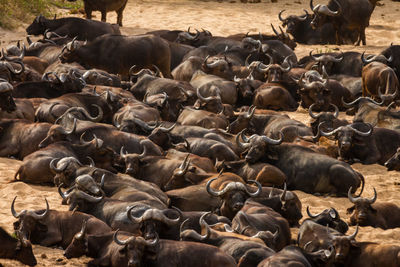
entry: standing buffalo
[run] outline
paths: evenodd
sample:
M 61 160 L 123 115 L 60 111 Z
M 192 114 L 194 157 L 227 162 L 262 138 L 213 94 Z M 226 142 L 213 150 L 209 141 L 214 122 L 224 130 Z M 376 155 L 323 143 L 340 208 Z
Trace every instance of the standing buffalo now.
M 91 19 L 92 17 L 92 11 L 100 11 L 101 13 L 101 20 L 102 22 L 106 22 L 106 16 L 107 12 L 112 11 L 116 11 L 117 15 L 117 24 L 122 27 L 122 21 L 123 11 L 127 3 L 127 0 L 84 0 L 84 7 L 87 19 Z M 70 2 L 74 2 L 77 0 L 67 0 Z

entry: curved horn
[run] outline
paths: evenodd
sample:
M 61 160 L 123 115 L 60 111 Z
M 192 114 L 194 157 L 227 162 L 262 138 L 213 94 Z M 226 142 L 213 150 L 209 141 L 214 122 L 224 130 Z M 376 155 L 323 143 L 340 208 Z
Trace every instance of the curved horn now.
M 251 66 L 250 65 L 248 61 L 249 59 L 252 55 L 253 54 L 249 54 L 246 58 L 245 62 L 245 66 L 247 67 Z
M 15 196 L 12 202 L 11 207 L 11 211 L 12 215 L 16 218 L 19 218 L 20 216 L 24 211 L 23 211 L 19 213 L 16 212 L 14 207 L 16 198 L 18 197 L 16 196 Z
M 78 119 L 74 118 L 74 121 L 72 129 L 70 131 L 66 131 L 64 128 L 64 134 L 69 135 L 75 132 L 77 125 L 77 120 Z
M 147 145 L 149 143 L 143 140 L 140 142 L 140 144 L 143 148 L 143 149 L 142 153 L 137 157 L 140 159 L 144 158 L 147 154 Z
M 200 31 L 199 31 L 196 29 L 195 28 L 196 32 L 195 36 L 194 37 L 192 33 L 190 33 L 190 27 L 189 27 L 187 32 L 184 32 L 182 36 L 184 36 L 185 39 L 192 41 L 197 40 L 200 35 Z
M 281 66 L 279 66 L 281 70 L 281 71 L 285 72 L 289 72 L 290 71 L 292 67 L 290 62 L 289 59 L 291 56 L 292 55 L 290 55 L 286 57 L 283 62 L 282 65 L 286 62 L 286 65 L 287 63 L 288 67 L 284 68 Z
M 46 206 L 46 210 L 41 214 L 35 213 L 37 212 L 32 212 L 31 216 L 37 220 L 39 220 L 43 219 L 48 215 L 49 209 L 49 205 L 47 200 L 45 197 Z
M 355 198 L 353 197 L 351 192 L 352 188 L 351 186 L 348 191 L 348 198 L 351 203 L 353 203 L 357 202 L 360 198 L 361 197 L 355 197 Z
M 349 240 L 354 240 L 358 232 L 359 228 L 359 227 L 357 224 L 355 232 L 351 235 L 347 237 Z
M 281 10 L 278 15 L 279 20 L 283 22 L 287 19 L 285 18 L 286 19 L 282 18 L 282 14 L 285 10 L 286 9 L 282 10 Z M 278 35 L 275 29 L 273 29 L 276 35 Z
M 216 62 L 210 63 L 205 62 L 206 66 L 211 69 L 212 68 L 213 68 L 217 67 L 221 65 L 225 65 L 228 64 L 226 60 L 224 59 L 225 60 L 221 59 L 217 59 L 219 60 L 214 61 Z
M 320 132 L 322 136 L 330 136 L 337 133 L 339 131 L 343 130 L 345 126 L 341 126 L 339 127 L 334 130 L 330 132 L 325 132 L 321 130 L 318 132 Z
M 54 106 L 58 105 L 60 103 L 55 102 L 57 103 L 52 103 L 50 107 L 49 108 L 49 113 L 55 120 L 57 117 L 59 117 L 53 114 L 53 110 Z
M 242 130 L 240 133 L 239 132 L 236 136 L 235 141 L 236 139 L 236 144 L 242 149 L 246 149 L 250 147 L 252 145 L 248 143 L 249 142 L 244 143 L 240 141 L 240 136 L 243 136 L 244 132 L 247 129 Z
M 273 192 L 275 188 L 274 189 L 274 185 L 273 185 L 269 194 L 268 198 L 272 198 L 274 196 L 274 192 Z
M 62 168 L 57 168 L 56 165 L 56 161 L 58 161 L 61 159 L 59 158 L 55 158 L 53 159 L 52 159 L 49 165 L 51 170 L 52 170 L 57 173 L 61 173 L 62 172 L 67 168 L 68 164 L 64 164 L 66 165 Z
M 318 60 L 322 57 L 320 56 L 321 57 L 316 57 L 312 54 L 313 50 L 312 49 L 309 53 L 309 56 L 315 61 L 320 61 Z
M 364 57 L 365 53 L 365 51 L 364 51 L 361 56 L 361 59 L 364 64 L 368 64 L 372 62 L 373 60 L 373 58 L 369 59 L 367 59 Z
M 339 58 L 333 57 L 332 61 L 336 63 L 338 63 L 342 61 L 344 57 L 344 55 L 342 51 L 339 52 L 341 52 L 341 56 Z
M 127 154 L 124 148 L 124 146 L 122 146 L 120 150 L 120 156 L 124 158 L 128 153 Z
M 272 139 L 264 135 L 262 136 L 261 137 L 263 141 L 269 144 L 276 145 L 278 145 L 282 143 L 283 142 L 283 138 L 284 138 L 283 134 L 280 130 L 279 135 L 280 133 L 280 139 L 274 140 L 276 139 Z
M 208 102 L 212 100 L 214 98 L 211 96 L 207 97 L 203 97 L 200 92 L 200 88 L 197 88 L 196 94 L 197 92 L 197 97 L 202 101 L 207 103 Z
M 18 71 L 16 71 L 14 67 L 9 63 L 7 61 L 6 67 L 7 65 L 7 67 L 13 74 L 18 75 L 22 73 L 23 71 L 24 73 L 25 68 L 24 63 L 21 61 L 14 61 L 15 64 L 19 64 L 21 67 L 22 68 Z
M 247 188 L 246 189 L 246 193 L 251 197 L 255 197 L 259 196 L 262 192 L 262 186 L 258 181 L 254 180 L 249 180 L 246 182 L 250 183 L 254 183 L 256 184 L 258 188 L 256 192 L 252 193 L 249 192 Z
M 251 106 L 248 111 L 248 112 L 245 116 L 245 118 L 250 119 L 252 118 L 255 112 L 256 108 L 256 106 Z
M 87 118 L 89 118 L 91 121 L 96 122 L 100 122 L 102 120 L 103 116 L 103 112 L 102 108 L 99 105 L 95 104 L 90 105 L 98 109 L 98 115 L 96 117 L 92 117 L 87 111 L 86 109 L 83 109 L 83 112 Z
M 367 199 L 368 203 L 371 204 L 372 204 L 376 201 L 377 197 L 377 193 L 375 188 L 373 188 L 374 192 L 374 196 L 370 199 Z
M 128 244 L 130 242 L 136 239 L 135 238 L 134 236 L 130 237 L 125 240 L 120 240 L 118 237 L 118 235 L 119 229 L 117 229 L 114 234 L 113 237 L 114 242 L 119 245 L 124 246 Z
M 152 64 L 153 67 L 156 71 L 154 75 L 161 78 L 164 78 L 164 76 L 160 69 L 154 64 Z
M 307 206 L 306 211 L 309 217 L 311 218 L 315 218 L 321 215 L 323 212 L 321 212 L 318 214 L 314 215 L 310 212 L 309 207 L 310 206 Z
M 72 190 L 76 187 L 74 186 L 72 187 L 65 192 L 67 193 L 63 193 L 61 187 L 65 185 L 62 183 L 61 182 L 58 186 L 58 192 L 60 196 L 61 196 L 63 200 L 67 200 L 70 196 L 72 192 Z
M 353 101 L 349 103 L 347 103 L 343 100 L 343 96 L 342 98 L 342 103 L 346 108 L 350 108 L 352 107 L 359 102 L 359 101 L 364 99 L 374 104 L 379 105 L 381 105 L 385 102 L 383 101 L 379 103 L 372 99 L 373 98 L 367 97 L 360 97 Z
M 287 186 L 286 181 L 284 184 L 284 189 L 280 197 L 281 202 L 284 202 L 286 200 Z
M 86 131 L 82 133 L 80 137 L 80 143 L 83 145 L 90 145 L 91 143 L 91 141 L 86 141 L 83 139 L 85 134 L 86 134 Z
M 339 114 L 339 109 L 336 105 L 331 103 L 330 105 L 333 106 L 335 111 L 333 115 L 335 118 L 338 118 Z
M 279 36 L 279 34 L 275 28 L 274 27 L 272 23 L 271 22 L 271 27 L 273 30 L 276 36 Z
M 144 130 L 150 132 L 154 130 L 157 126 L 158 123 L 157 123 L 153 126 L 150 125 L 146 122 L 136 117 L 133 118 L 134 123 L 138 125 Z
M 80 197 L 86 200 L 87 201 L 94 203 L 96 203 L 102 201 L 104 197 L 104 195 L 103 195 L 99 197 L 95 197 L 86 193 L 87 192 L 79 191 Z
M 223 190 L 219 191 L 214 191 L 211 187 L 211 183 L 219 178 L 217 177 L 218 178 L 213 178 L 207 182 L 206 187 L 207 192 L 211 195 L 215 197 L 219 197 L 221 194 L 222 196 Z
M 188 160 L 190 154 L 188 153 L 184 160 L 178 168 L 179 170 L 176 175 L 181 176 L 183 176 L 187 171 L 190 164 L 190 160 Z
M 310 8 L 313 12 L 314 10 L 313 0 L 310 0 L 310 4 L 309 2 L 310 6 Z
M 89 156 L 85 157 L 87 158 L 89 162 L 89 166 L 91 167 L 95 167 L 95 163 L 93 159 Z
M 133 216 L 131 211 L 136 207 L 134 206 L 132 206 L 128 209 L 127 214 L 128 218 L 134 223 L 136 224 L 140 224 L 142 222 L 142 218 L 144 214 L 143 212 L 143 215 L 141 217 L 137 218 Z
M 369 136 L 371 135 L 373 130 L 373 126 L 368 123 L 365 124 L 368 125 L 370 129 L 368 129 L 370 130 L 366 132 L 362 132 L 354 128 L 350 125 L 349 126 L 354 132 L 361 136 L 365 136 L 363 137 Z
M 313 108 L 314 106 L 315 108 L 316 103 L 313 103 L 309 108 L 309 115 L 312 117 L 310 118 L 317 119 L 321 116 L 321 114 L 314 114 L 312 110 Z
M 84 220 L 82 224 L 82 226 L 80 232 L 76 235 L 76 239 L 78 240 L 82 240 L 85 235 L 86 235 L 87 229 L 87 220 Z
M 159 128 L 162 132 L 167 133 L 173 130 L 173 129 L 177 124 L 178 123 L 174 123 L 171 127 L 167 128 L 160 126 L 159 127 Z

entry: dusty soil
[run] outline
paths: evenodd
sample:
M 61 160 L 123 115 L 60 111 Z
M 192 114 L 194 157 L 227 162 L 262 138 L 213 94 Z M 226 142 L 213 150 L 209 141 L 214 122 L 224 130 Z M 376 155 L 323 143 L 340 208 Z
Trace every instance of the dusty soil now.
M 150 30 L 165 29 L 179 29 L 183 30 L 189 27 L 209 30 L 215 35 L 228 35 L 243 32 L 254 32 L 273 33 L 269 24 L 279 25 L 277 14 L 282 9 L 286 9 L 285 14 L 301 14 L 304 8 L 309 9 L 307 0 L 280 0 L 276 3 L 272 3 L 268 0 L 258 4 L 248 4 L 224 2 L 192 1 L 186 0 L 164 1 L 133 1 L 129 0 L 124 15 L 122 32 L 126 34 L 139 34 Z M 30 185 L 19 182 L 10 183 L 21 162 L 16 160 L 0 158 L 0 226 L 11 232 L 14 219 L 10 212 L 10 205 L 14 196 L 18 196 L 16 206 L 17 210 L 26 209 L 40 209 L 45 207 L 44 197 L 48 200 L 52 209 L 67 210 L 67 206 L 61 206 L 61 200 L 55 188 Z M 378 53 L 391 43 L 398 44 L 400 39 L 400 31 L 397 26 L 400 22 L 399 10 L 400 3 L 382 0 L 383 6 L 379 6 L 375 9 L 370 22 L 371 26 L 367 30 L 367 46 L 357 47 L 349 45 L 339 47 L 343 51 L 353 50 L 370 53 Z M 378 191 L 378 201 L 387 201 L 400 205 L 399 192 L 400 173 L 396 172 L 387 172 L 385 168 L 376 164 L 367 166 L 356 164 L 352 167 L 364 175 L 366 181 L 365 196 L 373 196 L 373 186 Z M 345 210 L 351 206 L 347 198 L 319 197 L 304 193 L 299 191 L 295 191 L 303 202 L 303 215 L 308 205 L 313 213 L 319 212 L 326 208 L 335 207 L 344 219 L 349 220 Z M 63 251 L 56 248 L 47 248 L 39 246 L 34 246 L 34 252 L 38 261 L 38 266 L 51 266 L 55 265 L 76 266 L 81 266 L 88 262 L 88 258 L 66 260 L 63 256 Z M 356 239 L 362 241 L 373 241 L 400 245 L 400 228 L 386 231 L 369 227 L 362 227 Z M 0 46 L 3 47 L 18 40 L 23 40 L 25 36 L 25 29 L 21 28 L 13 32 L 0 29 Z M 306 55 L 312 49 L 323 50 L 336 48 L 336 46 L 309 46 L 299 45 L 295 51 L 299 57 Z M 296 113 L 287 113 L 292 117 L 304 122 L 308 122 L 309 116 L 303 109 Z M 4 266 L 22 266 L 19 262 L 0 260 Z M 109 13 L 107 18 L 109 22 L 116 22 L 116 13 Z M 293 229 L 293 234 L 292 238 L 296 239 L 297 229 Z M 100 14 L 95 12 L 95 19 L 100 19 Z M 353 226 L 348 232 L 355 231 Z

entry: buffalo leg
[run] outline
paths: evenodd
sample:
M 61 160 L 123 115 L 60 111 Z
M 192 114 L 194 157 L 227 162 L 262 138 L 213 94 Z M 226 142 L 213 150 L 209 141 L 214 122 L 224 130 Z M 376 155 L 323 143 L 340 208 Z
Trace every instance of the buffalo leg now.
M 101 20 L 102 22 L 106 22 L 106 18 L 107 12 L 106 10 L 102 10 L 101 13 Z
M 117 23 L 120 27 L 124 26 L 122 24 L 123 15 L 123 11 L 126 5 L 126 2 L 120 9 L 116 11 L 117 15 Z
M 360 31 L 360 38 L 361 40 L 363 45 L 365 46 L 366 44 L 366 38 L 365 31 L 365 27 L 362 27 Z
M 92 19 L 92 11 L 89 7 L 85 6 L 85 11 L 87 20 L 88 19 Z

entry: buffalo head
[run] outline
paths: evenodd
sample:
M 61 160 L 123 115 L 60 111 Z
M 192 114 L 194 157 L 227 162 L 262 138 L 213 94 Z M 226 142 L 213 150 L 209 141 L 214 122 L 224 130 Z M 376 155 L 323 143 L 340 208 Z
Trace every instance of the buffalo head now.
M 121 266 L 138 267 L 142 266 L 142 258 L 144 257 L 145 253 L 155 255 L 157 250 L 157 246 L 159 241 L 158 234 L 152 239 L 146 239 L 140 236 L 132 236 L 127 238 L 123 240 L 118 237 L 119 229 L 114 234 L 113 241 L 119 246 L 118 253 L 113 255 L 112 259 L 113 265 L 117 266 Z
M 39 148 L 43 148 L 53 143 L 60 141 L 68 140 L 70 135 L 74 133 L 76 129 L 77 121 L 78 120 L 74 119 L 74 123 L 72 129 L 68 130 L 64 129 L 62 126 L 55 124 L 51 126 L 48 132 L 46 137 L 40 142 L 39 147 Z M 53 103 L 56 104 L 58 103 Z
M 14 206 L 17 195 L 13 200 L 11 207 L 11 212 L 14 217 L 18 219 L 18 221 L 14 222 L 14 230 L 20 233 L 23 239 L 30 240 L 35 243 L 40 243 L 40 241 L 46 237 L 48 228 L 45 221 L 49 213 L 49 205 L 46 198 L 46 210 L 34 211 L 29 210 L 25 210 L 25 209 L 20 212 L 16 212 Z
M 265 156 L 267 149 L 268 145 L 278 145 L 282 143 L 283 139 L 283 135 L 280 131 L 281 138 L 277 140 L 272 139 L 264 135 L 262 136 L 254 134 L 248 138 L 244 135 L 244 130 L 236 136 L 236 142 L 238 146 L 242 149 L 246 151 L 247 149 L 247 154 L 245 158 L 247 162 L 251 163 L 255 163 Z M 240 135 L 244 142 L 239 141 Z
M 299 92 L 303 102 L 306 106 L 310 106 L 310 105 L 315 103 L 315 106 L 322 110 L 326 110 L 329 108 L 331 101 L 331 97 L 332 93 L 328 85 L 329 83 L 329 78 L 325 71 L 324 73 L 324 79 L 316 80 L 312 77 L 309 77 L 308 80 L 304 80 L 304 74 L 299 78 L 298 84 L 300 87 Z M 312 82 L 311 78 L 313 78 Z
M 211 188 L 211 183 L 219 178 L 217 177 L 208 181 L 206 185 L 206 190 L 211 196 L 218 197 L 223 201 L 220 208 L 221 215 L 232 219 L 237 212 L 243 207 L 245 202 L 247 198 L 252 197 L 257 197 L 262 192 L 262 188 L 261 184 L 257 181 L 253 180 L 249 180 L 248 182 L 255 183 L 258 187 L 257 191 L 253 192 L 249 191 L 248 187 L 244 184 L 239 182 L 230 182 L 226 184 L 221 190 L 215 191 Z
M 224 107 L 223 106 L 222 101 L 220 95 L 220 91 L 217 87 L 213 86 L 212 88 L 216 95 L 205 97 L 202 95 L 199 88 L 197 88 L 197 95 L 198 99 L 196 103 L 194 104 L 195 108 L 200 108 L 200 107 L 205 110 L 215 113 L 218 113 L 222 111 Z
M 334 135 L 336 140 L 338 140 L 339 153 L 342 158 L 351 151 L 351 149 L 354 144 L 358 144 L 363 142 L 362 137 L 367 137 L 371 135 L 373 131 L 373 127 L 369 124 L 360 124 L 356 123 L 358 124 L 353 124 L 349 125 L 341 126 L 329 132 L 325 132 L 320 129 L 321 136 L 332 136 Z M 365 132 L 359 130 L 354 126 L 366 126 L 369 130 Z
M 348 227 L 347 223 L 342 220 L 341 219 L 336 209 L 332 208 L 323 210 L 323 211 L 317 214 L 312 214 L 310 211 L 308 205 L 306 210 L 308 215 L 311 219 L 313 221 L 324 226 L 328 226 L 344 234 L 348 231 Z
M 341 55 L 337 56 L 331 55 L 333 54 L 322 54 L 319 56 L 314 56 L 310 50 L 309 56 L 310 54 L 310 58 L 314 61 L 314 66 L 313 64 L 312 69 L 316 69 L 321 75 L 324 71 L 323 72 L 323 67 L 325 67 L 326 71 L 330 73 L 332 68 L 335 63 L 340 63 L 343 59 L 344 57 L 342 52 Z
M 28 35 L 38 35 L 42 34 L 48 29 L 47 25 L 47 21 L 48 21 L 44 16 L 40 15 L 38 15 L 34 20 L 26 29 L 26 31 Z
M 58 158 L 52 159 L 49 165 L 50 166 L 50 170 L 55 174 L 54 179 L 54 184 L 57 186 L 61 184 L 63 184 L 67 186 L 69 186 L 74 182 L 76 175 L 76 170 L 81 167 L 83 166 L 79 161 L 79 160 L 74 157 L 67 157 L 60 159 Z
M 330 129 L 334 129 L 337 121 L 338 121 L 339 111 L 338 107 L 333 104 L 329 104 L 334 108 L 334 112 L 321 112 L 317 114 L 316 115 L 313 111 L 313 107 L 317 104 L 313 103 L 309 108 L 309 114 L 312 119 L 311 123 L 310 124 L 314 135 L 317 135 L 319 130 L 318 131 L 318 127 L 322 122 L 324 127 L 323 130 Z
M 398 148 L 395 154 L 388 160 L 384 164 L 388 171 L 397 170 L 395 171 L 400 171 L 400 148 Z
M 16 105 L 13 99 L 12 95 L 13 87 L 10 83 L 5 80 L 0 78 L 0 107 L 1 109 L 6 111 L 9 113 L 16 110 Z
M 92 207 L 96 205 L 103 200 L 104 196 L 105 195 L 99 196 L 94 196 L 85 192 L 80 190 L 74 186 L 69 189 L 65 192 L 62 192 L 61 188 L 61 184 L 58 188 L 58 191 L 63 200 L 62 201 L 62 202 L 69 205 L 69 210 L 71 211 L 75 210 L 83 212 L 88 212 Z
M 214 57 L 207 56 L 203 62 L 202 67 L 202 68 L 205 73 L 215 75 L 228 80 L 232 80 L 234 78 L 234 74 L 232 68 L 232 64 L 224 55 L 223 57 L 219 56 L 212 56 Z
M 311 22 L 311 27 L 315 29 L 322 26 L 324 24 L 328 22 L 332 17 L 336 17 L 340 16 L 342 12 L 342 8 L 340 4 L 335 0 L 333 0 L 337 7 L 336 11 L 330 9 L 327 5 L 321 4 L 319 4 L 316 6 L 313 5 L 313 0 L 310 0 L 310 7 L 314 14 L 313 20 Z
M 133 206 L 128 209 L 127 214 L 128 218 L 132 221 L 133 224 L 137 225 L 141 232 L 143 236 L 147 239 L 151 239 L 156 237 L 158 232 L 163 230 L 165 227 L 169 227 L 179 225 L 182 217 L 181 211 L 175 208 L 175 211 L 170 209 L 161 210 L 142 205 L 143 206 Z M 178 213 L 177 217 L 172 219 L 168 217 L 173 213 L 171 212 Z
M 285 18 L 282 17 L 282 15 L 285 10 L 281 10 L 278 15 L 279 20 L 282 22 L 282 26 L 284 27 L 286 26 L 287 27 L 286 30 L 287 33 L 292 34 L 296 33 L 296 32 L 298 25 L 305 21 L 309 16 L 308 12 L 305 10 L 304 9 L 305 14 L 301 16 L 294 15 L 290 15 Z
M 375 221 L 377 211 L 371 205 L 376 202 L 377 197 L 377 193 L 374 187 L 374 196 L 371 198 L 353 197 L 351 193 L 351 187 L 348 193 L 348 198 L 350 202 L 354 204 L 353 206 L 347 209 L 347 213 L 352 214 L 350 218 L 350 225 L 356 225 L 365 226 L 373 224 Z
M 243 130 L 244 129 L 249 128 L 251 121 L 255 113 L 256 108 L 255 106 L 251 106 L 248 110 L 247 112 L 243 112 L 238 115 L 235 121 L 232 122 L 229 127 L 230 130 L 228 131 L 231 133 L 236 134 Z
M 273 61 L 272 57 L 270 55 L 266 54 L 270 61 L 270 64 L 266 65 L 262 64 L 264 63 L 259 63 L 257 67 L 258 71 L 262 73 L 267 77 L 267 81 L 270 83 L 278 83 L 282 81 L 283 79 L 283 75 L 288 72 L 289 72 L 292 67 L 289 59 L 290 57 L 291 56 L 287 56 L 284 60 L 282 64 L 286 66 L 287 67 L 282 67 L 282 66 L 278 64 L 274 64 Z

